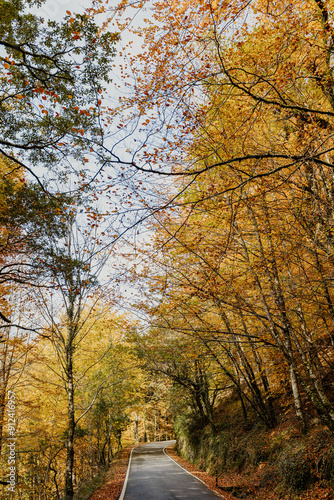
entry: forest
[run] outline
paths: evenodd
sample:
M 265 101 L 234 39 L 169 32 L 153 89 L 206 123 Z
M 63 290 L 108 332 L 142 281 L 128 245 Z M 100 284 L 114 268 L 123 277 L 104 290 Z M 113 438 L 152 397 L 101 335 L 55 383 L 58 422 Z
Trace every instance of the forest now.
M 75 13 L 70 2 L 57 2 L 60 14 L 51 20 L 44 12 L 52 0 L 0 0 L 0 478 L 0 498 L 27 500 L 87 500 L 81 489 L 110 467 L 123 447 L 143 442 L 176 438 L 176 452 L 220 481 L 230 474 L 234 481 L 258 485 L 246 496 L 255 500 L 287 498 L 330 499 L 334 479 L 334 0 L 89 0 Z

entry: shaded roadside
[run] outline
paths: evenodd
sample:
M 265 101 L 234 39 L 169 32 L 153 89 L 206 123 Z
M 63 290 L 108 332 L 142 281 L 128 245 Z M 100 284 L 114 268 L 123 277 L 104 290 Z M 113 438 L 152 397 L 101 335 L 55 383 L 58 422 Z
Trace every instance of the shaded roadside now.
M 131 446 L 121 450 L 117 458 L 113 460 L 110 467 L 102 477 L 94 479 L 83 486 L 75 496 L 75 500 L 117 500 L 122 489 L 126 474 L 130 453 L 133 446 Z
M 174 460 L 182 467 L 199 479 L 212 491 L 214 492 L 225 500 L 235 500 L 239 497 L 234 496 L 231 492 L 223 491 L 222 487 L 217 487 L 216 482 L 216 478 L 208 473 L 198 468 L 178 455 L 174 450 L 175 446 L 174 445 L 167 448 L 166 450 L 169 456 Z
M 334 500 L 334 493 L 332 489 L 325 485 L 317 484 L 308 490 L 299 494 L 295 493 L 293 494 L 277 489 L 274 480 L 270 481 L 265 481 L 262 473 L 263 469 L 261 466 L 255 471 L 243 473 L 228 471 L 218 478 L 202 470 L 185 460 L 176 453 L 173 446 L 166 449 L 169 456 L 181 466 L 206 484 L 207 487 L 226 500 L 235 500 L 239 499 L 254 500 L 291 500 L 292 496 L 296 500 Z

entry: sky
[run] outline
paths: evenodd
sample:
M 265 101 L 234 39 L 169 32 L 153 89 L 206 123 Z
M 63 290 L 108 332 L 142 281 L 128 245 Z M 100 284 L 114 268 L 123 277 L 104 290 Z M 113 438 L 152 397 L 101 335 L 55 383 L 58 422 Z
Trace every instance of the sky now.
M 112 76 L 113 80 L 117 85 L 117 89 L 114 84 L 109 88 L 109 98 L 112 105 L 118 105 L 118 97 L 128 91 L 121 85 L 124 80 L 124 76 L 120 69 L 120 65 L 124 64 L 124 58 L 120 55 L 131 39 L 135 42 L 132 46 L 127 48 L 127 52 L 131 51 L 131 55 L 137 55 L 141 50 L 141 42 L 140 38 L 130 34 L 128 30 L 124 30 L 121 34 L 121 40 L 117 43 Z M 92 6 L 93 0 L 46 0 L 41 6 L 30 9 L 31 12 L 50 20 L 61 21 L 66 15 L 66 11 L 73 13 L 82 13 L 87 8 Z M 140 26 L 143 22 L 143 17 L 149 17 L 149 13 L 145 11 L 136 14 L 136 19 L 131 25 Z M 103 15 L 96 17 L 95 22 L 102 22 L 104 19 Z M 117 4 L 117 0 L 110 3 L 111 6 Z M 113 32 L 113 27 L 110 26 L 109 30 Z
M 43 16 L 48 19 L 59 20 L 63 18 L 66 13 L 66 9 L 72 12 L 82 12 L 86 8 L 90 6 L 92 2 L 91 0 L 47 0 L 41 7 L 32 9 L 33 12 Z
M 93 0 L 47 0 L 38 8 L 30 9 L 33 13 L 50 20 L 61 21 L 69 10 L 72 13 L 80 13 L 92 5 Z M 118 97 L 127 91 L 122 84 L 122 80 L 124 83 L 124 77 L 119 68 L 120 64 L 124 64 L 124 59 L 119 54 L 133 37 L 128 31 L 121 32 L 121 41 L 117 43 L 112 74 L 113 82 L 117 84 L 117 89 L 113 83 L 112 83 L 109 89 L 109 95 L 107 98 L 111 104 L 118 104 Z M 129 285 L 120 285 L 120 290 L 123 296 L 123 308 L 128 309 L 127 300 L 132 303 L 137 292 L 136 287 Z M 141 47 L 141 40 L 138 38 L 131 48 L 132 54 L 140 53 Z M 148 16 L 147 10 L 145 13 L 141 12 L 136 17 L 135 23 L 137 26 L 143 24 L 143 18 Z M 150 235 L 147 235 L 147 228 L 143 235 L 136 237 L 141 241 L 147 241 Z M 124 261 L 124 269 L 131 267 L 135 263 Z M 108 274 L 111 270 L 107 265 L 104 274 Z M 117 261 L 117 267 L 121 264 L 121 260 L 118 256 Z M 121 149 L 127 149 L 124 144 Z M 125 153 L 120 152 L 121 156 Z

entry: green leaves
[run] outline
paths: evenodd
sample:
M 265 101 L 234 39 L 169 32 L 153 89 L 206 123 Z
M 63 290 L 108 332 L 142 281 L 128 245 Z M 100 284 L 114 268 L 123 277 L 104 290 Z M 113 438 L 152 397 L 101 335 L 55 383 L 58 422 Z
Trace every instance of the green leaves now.
M 81 160 L 89 149 L 90 140 L 99 144 L 103 135 L 99 121 L 99 113 L 89 112 L 89 108 L 95 109 L 104 84 L 110 83 L 110 63 L 115 51 L 116 34 L 102 33 L 92 19 L 84 14 L 67 15 L 62 23 L 50 22 L 46 23 L 40 18 L 24 10 L 26 3 L 19 1 L 8 2 L 4 1 L 0 3 L 0 44 L 1 48 L 0 67 L 0 150 L 9 157 L 14 157 L 19 153 L 23 159 L 35 164 L 58 167 L 67 154 Z

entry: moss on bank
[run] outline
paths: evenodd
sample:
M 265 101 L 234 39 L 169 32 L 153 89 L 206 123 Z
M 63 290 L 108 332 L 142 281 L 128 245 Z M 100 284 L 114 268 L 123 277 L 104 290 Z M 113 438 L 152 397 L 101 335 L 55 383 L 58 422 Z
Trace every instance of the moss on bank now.
M 232 411 L 229 407 L 229 412 L 217 416 L 217 432 L 215 436 L 208 425 L 203 427 L 195 418 L 188 415 L 178 416 L 175 423 L 175 427 L 177 438 L 177 452 L 184 458 L 217 478 L 217 483 L 227 473 L 235 473 L 240 474 L 259 488 L 272 488 L 281 498 L 299 495 L 316 485 L 326 489 L 334 487 L 334 443 L 333 436 L 330 431 L 320 425 L 317 421 L 311 425 L 307 435 L 302 435 L 297 429 L 293 418 L 284 418 L 274 430 L 269 430 L 260 422 L 255 419 L 249 419 L 246 423 L 237 411 Z

